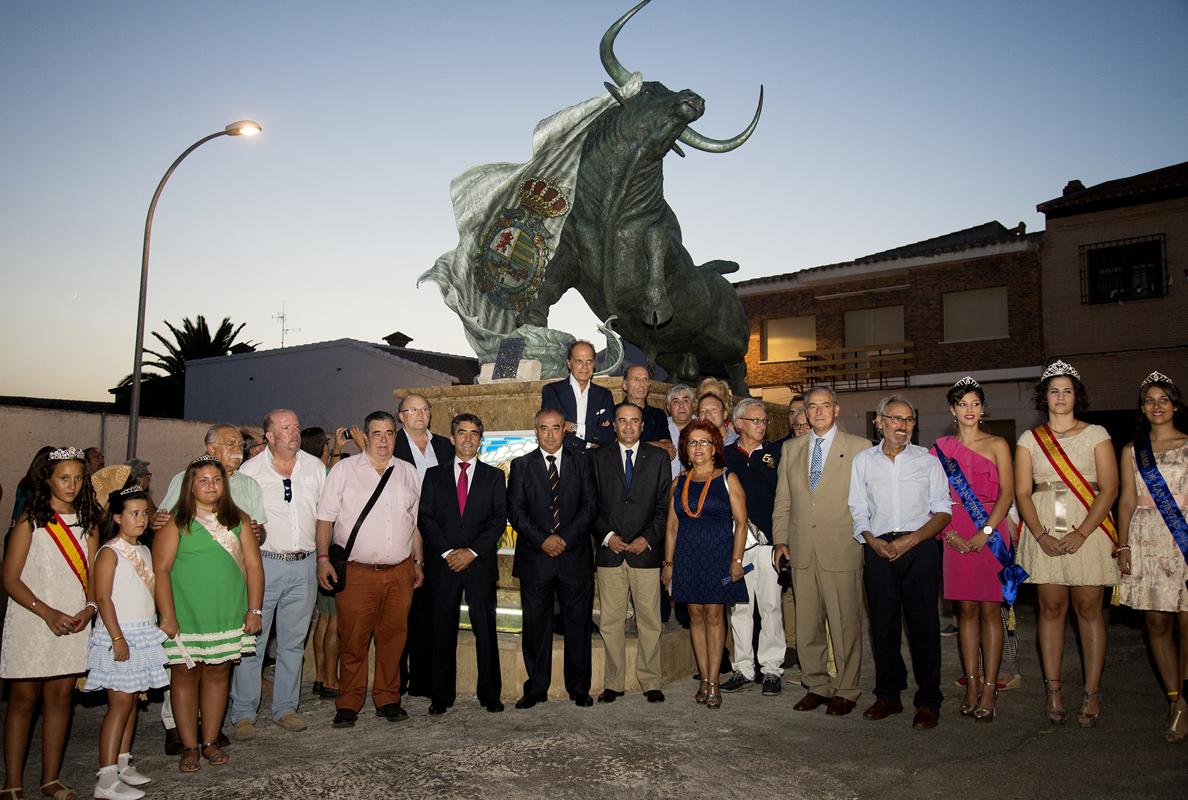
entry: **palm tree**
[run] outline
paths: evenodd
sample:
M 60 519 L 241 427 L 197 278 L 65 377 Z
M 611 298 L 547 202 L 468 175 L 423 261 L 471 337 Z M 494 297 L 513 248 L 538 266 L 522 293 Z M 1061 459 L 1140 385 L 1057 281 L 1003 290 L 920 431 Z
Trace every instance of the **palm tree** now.
M 233 351 L 252 350 L 256 344 L 236 340 L 245 324 L 234 325 L 227 316 L 212 333 L 203 315 L 198 315 L 194 321 L 184 318 L 180 329 L 169 322 L 164 323 L 172 335 L 172 341 L 156 331 L 151 334 L 161 345 L 165 352 L 145 348 L 144 352 L 157 360 L 145 361 L 144 366 L 157 369 L 162 373 L 142 372 L 141 401 L 141 413 L 146 416 L 182 418 L 184 411 L 185 383 L 185 361 L 224 356 Z M 127 375 L 116 388 L 109 390 L 115 397 L 115 409 L 117 413 L 127 413 L 130 405 L 132 375 Z

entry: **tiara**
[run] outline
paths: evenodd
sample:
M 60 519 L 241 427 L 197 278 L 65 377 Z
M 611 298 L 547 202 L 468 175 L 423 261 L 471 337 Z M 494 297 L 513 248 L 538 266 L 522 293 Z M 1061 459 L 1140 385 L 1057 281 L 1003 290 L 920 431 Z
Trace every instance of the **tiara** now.
M 960 387 L 980 388 L 980 384 L 970 376 L 965 376 L 953 384 L 953 388 Z
M 1073 366 L 1061 360 L 1057 360 L 1048 366 L 1043 372 L 1040 379 L 1042 381 L 1055 376 L 1070 376 L 1080 381 L 1080 374 Z
M 61 449 L 53 450 L 48 455 L 49 460 L 54 461 L 76 459 L 85 461 L 85 452 L 75 447 L 68 447 Z
M 217 458 L 209 454 L 204 453 L 191 461 L 190 466 L 212 463 L 221 463 Z
M 1154 371 L 1144 378 L 1140 386 L 1140 390 L 1153 383 L 1166 383 L 1174 386 L 1175 384 L 1173 380 L 1168 376 L 1158 371 Z
M 139 493 L 144 493 L 145 489 L 138 485 L 134 485 L 121 490 L 119 493 L 120 496 L 124 496 Z

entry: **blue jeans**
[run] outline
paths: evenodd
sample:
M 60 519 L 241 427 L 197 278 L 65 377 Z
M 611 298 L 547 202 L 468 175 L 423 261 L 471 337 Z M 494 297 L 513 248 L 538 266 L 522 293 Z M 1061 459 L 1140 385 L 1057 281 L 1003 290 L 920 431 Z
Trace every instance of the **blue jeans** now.
M 243 659 L 235 668 L 232 676 L 230 717 L 233 725 L 244 719 L 255 722 L 261 700 L 261 669 L 274 620 L 277 627 L 276 662 L 272 696 L 271 715 L 275 721 L 298 708 L 305 642 L 316 598 L 316 560 L 312 555 L 300 561 L 285 561 L 262 557 L 265 580 L 262 625 L 256 653 Z

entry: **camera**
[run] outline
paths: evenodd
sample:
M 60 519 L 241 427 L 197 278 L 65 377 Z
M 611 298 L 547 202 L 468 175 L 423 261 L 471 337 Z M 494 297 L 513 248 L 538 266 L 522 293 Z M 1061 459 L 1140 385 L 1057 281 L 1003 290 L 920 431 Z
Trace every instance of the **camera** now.
M 792 587 L 792 572 L 789 560 L 787 556 L 781 555 L 777 568 L 777 580 L 782 590 L 790 590 Z

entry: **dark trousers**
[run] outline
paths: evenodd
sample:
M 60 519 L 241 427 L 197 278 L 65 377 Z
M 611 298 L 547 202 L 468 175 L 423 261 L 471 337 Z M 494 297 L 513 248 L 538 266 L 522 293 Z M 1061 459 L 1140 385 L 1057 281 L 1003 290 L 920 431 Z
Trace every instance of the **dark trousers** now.
M 914 700 L 915 707 L 939 708 L 943 699 L 940 688 L 941 670 L 940 631 L 938 603 L 941 568 L 940 543 L 928 541 L 916 546 L 894 562 L 881 558 L 868 546 L 864 548 L 865 563 L 864 580 L 869 606 L 869 616 L 876 675 L 875 697 L 897 700 L 907 686 L 906 666 L 901 653 L 901 634 L 905 621 L 912 666 L 917 688 Z M 883 538 L 890 540 L 899 536 L 891 533 Z
M 434 574 L 432 594 L 433 658 L 431 700 L 433 704 L 446 707 L 452 706 L 456 696 L 456 655 L 460 616 L 460 602 L 465 597 L 476 646 L 477 670 L 476 695 L 480 703 L 485 704 L 499 700 L 502 687 L 495 619 L 496 599 L 496 581 L 478 579 L 464 580 L 462 575 L 443 568 Z
M 525 696 L 547 696 L 552 680 L 552 640 L 554 632 L 553 608 L 555 598 L 561 609 L 562 631 L 564 638 L 564 678 L 568 695 L 589 694 L 591 679 L 591 649 L 593 594 L 593 573 L 578 575 L 558 575 L 540 578 L 520 579 L 521 602 L 523 617 L 522 651 L 528 677 L 523 686 Z
M 400 663 L 402 680 L 401 690 L 402 694 L 426 697 L 430 695 L 432 683 L 432 607 L 430 587 L 424 585 L 414 593 L 409 614 L 407 638 Z

